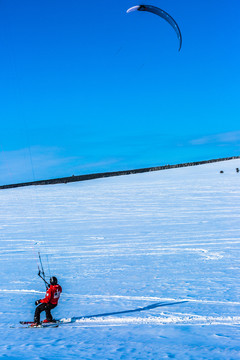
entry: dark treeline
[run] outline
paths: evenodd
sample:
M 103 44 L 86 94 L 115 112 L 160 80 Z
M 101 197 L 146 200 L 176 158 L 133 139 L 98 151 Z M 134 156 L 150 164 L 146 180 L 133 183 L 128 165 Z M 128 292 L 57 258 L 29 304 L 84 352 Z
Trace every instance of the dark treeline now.
M 44 185 L 65 183 L 73 182 L 91 180 L 101 178 L 117 176 L 141 173 L 155 171 L 185 167 L 202 165 L 205 164 L 218 162 L 236 159 L 240 159 L 240 156 L 233 156 L 233 157 L 214 159 L 209 160 L 178 164 L 172 165 L 166 165 L 154 167 L 144 168 L 129 170 L 118 171 L 112 172 L 98 173 L 83 175 L 76 175 L 78 176 L 73 175 L 69 177 L 58 178 L 45 180 L 41 180 L 14 184 L 4 185 L 0 186 L 0 189 L 6 189 L 26 186 L 37 185 Z

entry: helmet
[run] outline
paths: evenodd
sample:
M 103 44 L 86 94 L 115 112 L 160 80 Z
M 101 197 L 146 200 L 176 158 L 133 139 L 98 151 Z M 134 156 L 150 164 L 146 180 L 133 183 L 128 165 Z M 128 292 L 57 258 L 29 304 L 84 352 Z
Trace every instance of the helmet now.
M 50 284 L 53 285 L 57 285 L 57 281 L 58 282 L 56 277 L 54 276 L 50 278 Z

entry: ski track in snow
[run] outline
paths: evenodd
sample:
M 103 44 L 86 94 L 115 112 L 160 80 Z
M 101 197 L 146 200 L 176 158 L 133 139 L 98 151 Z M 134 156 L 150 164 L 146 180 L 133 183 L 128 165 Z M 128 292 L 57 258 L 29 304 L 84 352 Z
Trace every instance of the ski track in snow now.
M 78 183 L 11 189 L 0 192 L 1 209 L 0 220 L 0 300 L 1 304 L 0 325 L 3 335 L 0 341 L 0 356 L 15 359 L 48 359 L 48 354 L 54 352 L 56 358 L 101 359 L 163 359 L 167 358 L 186 359 L 240 359 L 240 259 L 240 176 L 234 169 L 240 166 L 240 159 L 208 165 L 96 180 Z M 59 305 L 54 311 L 54 317 L 67 321 L 55 329 L 9 329 L 9 325 L 17 325 L 19 320 L 32 320 L 35 300 L 44 297 L 44 287 L 37 275 L 37 253 L 40 249 L 46 273 L 58 276 L 64 290 Z M 70 318 L 142 308 L 157 302 L 173 302 L 186 301 L 188 302 L 138 312 L 113 316 L 79 319 L 72 323 L 66 323 Z M 224 174 L 219 174 L 219 170 L 224 170 Z
M 233 317 L 229 316 L 224 317 L 204 316 L 190 314 L 188 315 L 184 314 L 180 315 L 176 315 L 173 313 L 169 314 L 162 314 L 162 316 L 156 317 L 131 317 L 115 318 L 85 319 L 77 320 L 76 323 L 81 325 L 88 326 L 99 326 L 108 324 L 112 326 L 116 325 L 116 326 L 133 324 L 136 325 L 165 325 L 169 324 L 180 325 L 196 325 L 200 326 L 207 325 L 240 325 L 240 317 L 236 316 Z M 67 324 L 67 318 L 66 321 Z

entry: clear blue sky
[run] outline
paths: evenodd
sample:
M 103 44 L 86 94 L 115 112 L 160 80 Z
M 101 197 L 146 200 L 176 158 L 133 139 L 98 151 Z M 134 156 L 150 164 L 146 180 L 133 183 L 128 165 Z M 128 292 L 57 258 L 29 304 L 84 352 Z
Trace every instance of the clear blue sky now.
M 240 2 L 223 0 L 181 1 L 174 0 L 150 1 L 145 2 L 159 7 L 170 13 L 178 23 L 183 37 L 182 51 L 178 52 L 178 39 L 173 29 L 162 19 L 152 14 L 140 12 L 125 14 L 128 8 L 139 3 L 132 0 L 112 1 L 108 0 L 87 2 L 67 0 L 12 0 L 0 2 L 0 119 L 1 123 L 0 140 L 0 183 L 2 184 L 96 172 L 128 169 L 238 155 L 240 151 L 240 30 L 239 26 L 240 12 Z

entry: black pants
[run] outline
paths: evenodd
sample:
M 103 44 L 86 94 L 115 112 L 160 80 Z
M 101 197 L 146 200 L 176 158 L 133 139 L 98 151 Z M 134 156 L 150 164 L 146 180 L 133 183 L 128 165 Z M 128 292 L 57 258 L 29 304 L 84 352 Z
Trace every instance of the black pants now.
M 42 304 L 38 305 L 35 311 L 34 320 L 34 322 L 39 323 L 40 323 L 40 316 L 41 312 L 45 311 L 46 313 L 46 318 L 48 321 L 52 321 L 53 319 L 51 314 L 51 310 L 57 306 L 58 305 L 56 305 L 49 303 L 40 303 Z

